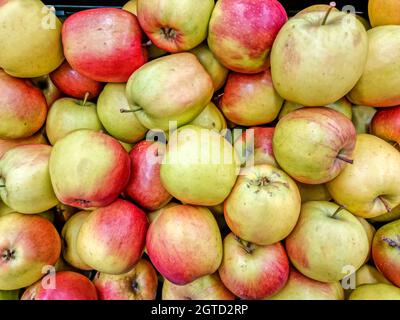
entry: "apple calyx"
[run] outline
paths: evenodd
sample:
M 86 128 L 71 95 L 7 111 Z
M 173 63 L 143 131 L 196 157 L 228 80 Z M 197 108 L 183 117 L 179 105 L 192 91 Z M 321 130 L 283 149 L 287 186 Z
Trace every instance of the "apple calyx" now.
M 321 24 L 321 25 L 325 25 L 327 21 L 329 15 L 333 9 L 334 7 L 335 9 L 336 3 L 334 2 L 332 2 L 328 5 L 330 5 L 330 7 L 327 11 Z
M 168 27 L 161 27 L 160 30 L 161 35 L 165 37 L 168 41 L 175 40 L 177 37 L 177 33 L 175 29 Z
M 338 154 L 336 158 L 347 163 L 352 164 L 355 162 L 351 159 L 347 158 L 347 157 L 340 154 Z
M 392 210 L 392 209 L 387 201 L 383 198 L 381 197 L 383 196 L 378 196 L 377 199 L 378 199 L 382 202 L 386 209 L 389 214 Z
M 7 249 L 5 249 L 2 254 L 1 257 L 3 261 L 8 262 L 15 259 L 15 250 Z
M 243 240 L 237 236 L 235 234 L 234 236 L 235 240 L 242 246 L 240 247 L 244 249 L 246 253 L 251 254 L 256 248 L 254 244 L 250 242 Z
M 381 240 L 387 243 L 390 247 L 394 248 L 398 248 L 396 249 L 400 250 L 400 234 L 397 234 L 397 241 L 386 237 L 384 236 L 382 236 Z
M 79 204 L 81 206 L 86 208 L 90 206 L 89 205 L 91 204 L 91 201 L 90 200 L 80 199 L 75 199 L 75 203 Z
M 137 294 L 139 293 L 139 284 L 137 280 L 135 279 L 134 280 L 133 279 L 131 283 L 131 287 L 136 295 Z
M 345 209 L 345 207 L 341 205 L 335 210 L 335 211 L 331 217 L 332 218 L 336 219 L 335 218 L 336 216 L 341 210 Z

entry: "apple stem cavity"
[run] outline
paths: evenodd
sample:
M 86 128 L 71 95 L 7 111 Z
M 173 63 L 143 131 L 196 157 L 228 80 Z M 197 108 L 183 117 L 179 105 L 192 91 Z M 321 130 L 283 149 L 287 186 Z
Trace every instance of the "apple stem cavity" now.
M 255 247 L 251 242 L 245 241 L 240 238 L 239 237 L 235 235 L 235 239 L 241 246 L 246 252 L 246 253 L 250 254 L 254 251 Z
M 330 5 L 330 7 L 327 11 L 321 24 L 321 25 L 325 25 L 327 21 L 329 15 L 333 9 L 334 7 L 335 9 L 336 3 L 334 2 L 332 2 L 328 5 Z
M 120 113 L 133 113 L 137 112 L 141 110 L 141 108 L 133 109 L 120 108 Z
M 387 211 L 387 213 L 390 213 L 392 210 L 389 204 L 385 199 L 380 196 L 378 196 L 378 199 L 382 202 L 385 207 Z
M 172 28 L 168 27 L 162 27 L 160 30 L 161 34 L 168 40 L 175 40 L 175 39 L 177 35 L 176 31 Z
M 331 217 L 331 218 L 335 218 L 338 213 L 342 210 L 346 208 L 345 207 L 341 205 L 335 210 L 335 211 Z
M 353 164 L 354 162 L 353 160 L 346 157 L 342 155 L 338 154 L 336 158 L 350 164 Z

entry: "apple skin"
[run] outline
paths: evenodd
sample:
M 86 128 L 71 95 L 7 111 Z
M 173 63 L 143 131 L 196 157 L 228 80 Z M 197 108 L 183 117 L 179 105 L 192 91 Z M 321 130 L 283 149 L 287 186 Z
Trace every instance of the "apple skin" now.
M 400 25 L 400 0 L 369 0 L 368 5 L 368 14 L 371 25 L 373 27 L 385 25 Z
M 257 73 L 266 70 L 269 66 L 268 56 L 276 36 L 281 28 L 288 19 L 286 12 L 282 5 L 277 0 L 220 0 L 216 4 L 209 23 L 208 40 L 208 45 L 215 56 L 224 66 L 231 70 L 242 73 Z
M 137 4 L 138 0 L 131 0 L 127 2 L 126 2 L 122 8 L 122 9 L 130 12 L 135 15 L 137 15 Z
M 330 9 L 337 12 L 340 11 L 335 7 L 331 7 L 330 5 L 326 4 L 315 4 L 317 5 L 313 5 L 309 6 L 295 14 L 295 17 L 298 17 L 307 13 L 317 11 L 321 11 L 326 13 L 328 9 L 329 10 Z
M 36 78 L 32 78 L 31 81 L 33 85 L 40 89 L 45 97 L 47 104 L 48 108 L 50 108 L 53 103 L 62 96 L 62 92 L 58 89 L 51 79 L 49 75 L 45 75 L 45 76 L 38 77 Z
M 301 204 L 300 194 L 294 181 L 284 172 L 270 165 L 258 165 L 251 167 L 247 167 L 242 170 L 236 183 L 230 194 L 224 203 L 224 216 L 227 224 L 232 232 L 243 240 L 259 245 L 269 245 L 282 240 L 288 236 L 295 226 L 299 217 Z
M 3 300 L 19 300 L 19 290 L 1 290 L 0 293 L 0 301 Z
M 77 71 L 72 68 L 66 60 L 62 65 L 50 74 L 50 77 L 55 86 L 65 94 L 71 97 L 78 99 L 84 99 L 86 94 L 88 94 L 87 99 L 91 100 L 99 95 L 103 87 L 102 83 L 91 79 L 81 74 Z
M 396 207 L 389 212 L 370 219 L 369 220 L 373 222 L 390 222 L 396 220 L 400 218 L 400 205 Z
M 248 75 L 249 74 L 231 73 L 229 74 L 220 105 L 222 111 L 227 119 L 237 124 L 245 126 L 252 126 L 259 125 L 271 122 L 277 117 L 283 103 L 283 100 L 276 91 L 272 82 L 270 68 L 261 73 Z
M 350 295 L 349 300 L 400 300 L 400 289 L 392 285 L 381 283 L 375 284 L 366 284 L 359 287 L 354 290 Z
M 369 133 L 370 131 L 370 126 L 372 119 L 377 111 L 375 108 L 366 106 L 361 106 L 356 105 L 352 106 L 352 121 L 356 129 L 357 134 L 364 133 Z
M 395 143 L 398 146 L 400 143 L 400 107 L 394 107 L 392 108 L 388 108 L 382 109 L 377 111 L 372 119 L 371 124 L 371 134 L 379 137 L 391 143 Z
M 380 283 L 391 284 L 376 268 L 370 265 L 366 264 L 356 271 L 356 286 L 360 286 L 364 284 L 369 284 Z
M 129 181 L 130 171 L 130 159 L 128 154 L 117 140 L 103 133 L 83 129 L 72 132 L 57 142 L 53 147 L 49 164 L 50 175 L 55 194 L 61 203 L 82 209 L 88 209 L 106 206 L 112 203 L 124 189 Z
M 355 146 L 356 136 L 355 129 L 351 121 L 342 114 L 329 108 L 302 108 L 289 113 L 280 120 L 276 126 L 273 138 L 273 151 L 276 159 L 281 168 L 296 180 L 303 183 L 310 184 L 319 184 L 327 182 L 338 176 L 341 171 L 345 168 L 346 164 L 341 158 L 351 159 L 352 154 Z
M 62 271 L 60 272 L 56 272 L 55 277 L 55 281 L 56 285 L 55 289 L 48 288 L 50 289 L 43 288 L 41 280 L 27 288 L 20 300 L 97 300 L 97 295 L 96 288 L 88 278 L 78 273 L 69 271 Z
M 283 288 L 289 276 L 289 262 L 283 246 L 280 242 L 266 246 L 260 246 L 243 241 L 232 233 L 229 233 L 224 240 L 224 256 L 219 270 L 219 274 L 224 285 L 234 294 L 242 299 L 259 299 L 273 295 Z
M 61 241 L 56 229 L 51 222 L 37 215 L 26 215 L 18 213 L 13 213 L 0 217 L 0 249 L 1 255 L 12 253 L 10 259 L 4 258 L 0 261 L 0 290 L 14 290 L 28 286 L 43 277 L 42 268 L 47 265 L 51 265 L 55 264 L 60 255 L 61 249 Z M 10 263 L 11 258 L 14 262 Z
M 303 204 L 299 220 L 292 233 L 286 239 L 286 249 L 289 257 L 293 265 L 304 275 L 312 279 L 323 282 L 334 282 L 342 279 L 347 275 L 342 269 L 348 265 L 353 266 L 356 270 L 364 264 L 369 252 L 369 245 L 366 233 L 360 222 L 348 211 L 344 209 L 337 211 L 339 206 L 334 203 L 323 201 L 311 201 Z
M 216 221 L 213 215 L 207 208 L 184 205 L 178 205 L 163 209 L 161 213 L 150 225 L 147 235 L 146 245 L 147 251 L 152 263 L 156 268 L 166 279 L 175 284 L 180 285 L 185 285 L 203 276 L 216 272 L 222 260 L 222 241 L 220 232 Z M 202 239 L 207 239 L 207 241 L 198 241 Z
M 355 215 L 365 218 L 374 218 L 384 214 L 393 209 L 400 204 L 400 185 L 398 184 L 397 177 L 400 173 L 400 153 L 395 148 L 385 141 L 375 136 L 367 134 L 358 134 L 356 144 L 353 154 L 354 163 L 345 167 L 343 171 L 333 180 L 327 183 L 328 190 L 335 202 L 342 205 Z
M 359 221 L 363 227 L 366 233 L 368 241 L 369 247 L 369 252 L 365 261 L 366 264 L 369 260 L 371 256 L 371 252 L 374 235 L 375 235 L 376 231 L 375 227 L 371 224 L 365 219 L 360 217 L 356 217 Z
M 276 90 L 284 99 L 298 103 L 305 106 L 324 106 L 337 101 L 348 93 L 354 86 L 363 73 L 368 54 L 368 39 L 365 28 L 354 15 L 339 11 L 331 11 L 325 24 L 321 26 L 327 11 L 313 11 L 291 18 L 280 30 L 273 45 L 271 53 L 271 69 L 273 82 Z
M 99 300 L 155 300 L 157 292 L 158 278 L 156 272 L 151 264 L 147 260 L 141 259 L 131 270 L 126 273 L 119 275 L 112 275 L 100 272 L 97 273 L 93 281 L 98 293 Z
M 328 201 L 332 199 L 331 195 L 329 193 L 325 184 L 315 184 L 317 185 L 304 184 L 300 182 L 296 182 L 297 185 L 300 193 L 302 203 L 310 201 Z
M 43 134 L 39 132 L 39 133 L 36 134 L 27 138 L 13 139 L 0 139 L 0 158 L 9 150 L 15 147 L 22 145 L 48 144 L 46 143 L 48 143 L 46 139 Z
M 220 133 L 227 128 L 227 124 L 225 119 L 223 115 L 219 109 L 218 109 L 214 103 L 210 102 L 196 118 L 189 123 L 189 124 L 198 126 L 204 128 L 209 129 L 213 129 Z
M 47 112 L 47 105 L 46 100 L 41 90 L 32 85 L 31 81 L 15 78 L 10 76 L 0 69 L 0 105 L 2 106 L 0 110 L 0 139 L 11 139 L 26 138 L 31 136 L 41 128 L 45 121 Z
M 162 158 L 165 152 L 165 145 L 158 142 L 146 141 L 142 141 L 135 145 L 129 154 L 131 161 L 131 175 L 127 186 L 124 192 L 136 203 L 148 210 L 153 211 L 159 209 L 168 203 L 173 198 L 162 185 L 160 175 L 160 169 Z
M 146 56 L 143 52 L 141 41 L 142 41 L 142 33 L 136 16 L 125 10 L 114 8 L 97 8 L 81 11 L 73 14 L 66 19 L 62 28 L 62 40 L 65 56 L 71 67 L 83 75 L 96 81 L 103 82 L 126 82 L 132 73 L 146 62 Z

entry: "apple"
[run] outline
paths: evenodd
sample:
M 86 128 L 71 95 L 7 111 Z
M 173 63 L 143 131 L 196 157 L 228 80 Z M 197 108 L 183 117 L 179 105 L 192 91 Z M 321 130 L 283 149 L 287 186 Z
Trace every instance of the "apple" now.
M 118 141 L 103 133 L 85 129 L 74 131 L 58 141 L 54 146 L 51 153 L 49 164 L 50 175 L 52 184 L 57 198 L 64 204 L 76 207 L 82 209 L 88 209 L 106 206 L 112 203 L 124 189 L 129 180 L 130 172 L 130 161 L 129 156 Z
M 366 264 L 356 271 L 356 283 L 357 287 L 366 284 L 371 284 L 380 283 L 391 284 L 376 268 L 370 265 Z
M 295 17 L 298 17 L 307 13 L 317 11 L 327 12 L 327 10 L 332 9 L 330 10 L 338 12 L 338 10 L 336 7 L 326 4 L 315 4 L 317 5 L 312 5 L 303 9 L 295 14 Z
M 238 179 L 230 194 L 224 204 L 224 214 L 227 224 L 232 232 L 243 240 L 259 245 L 269 245 L 282 240 L 287 237 L 296 225 L 300 213 L 301 201 L 300 194 L 295 182 L 284 172 L 270 165 L 257 165 L 252 167 L 247 167 L 242 170 Z
M 150 129 L 157 129 L 168 130 L 171 122 L 175 121 L 178 127 L 191 121 L 199 114 L 210 101 L 213 94 L 213 85 L 212 80 L 195 55 L 186 52 L 170 55 L 156 59 L 148 63 L 132 74 L 128 81 L 126 90 L 128 102 L 130 107 L 125 112 L 130 111 L 135 113 L 142 125 Z
M 84 263 L 98 271 L 113 274 L 120 274 L 128 272 L 140 259 L 144 248 L 146 234 L 148 226 L 148 221 L 144 212 L 132 203 L 119 199 L 109 205 L 92 211 L 82 224 L 77 237 L 76 242 L 77 253 Z
M 189 123 L 189 124 L 197 126 L 208 129 L 213 129 L 217 131 L 217 132 L 221 132 L 227 128 L 227 124 L 225 119 L 223 115 L 220 110 L 216 107 L 214 103 L 210 102 L 196 118 Z
M 206 129 L 191 125 L 187 125 L 173 132 L 169 140 L 166 152 L 162 161 L 160 173 L 161 177 L 161 181 L 166 190 L 173 196 L 184 203 L 207 206 L 217 205 L 224 201 L 232 189 L 235 183 L 239 169 L 239 161 L 235 151 L 229 142 L 218 133 L 213 130 Z
M 101 122 L 108 133 L 117 139 L 127 143 L 134 143 L 143 139 L 147 131 L 147 130 L 139 121 L 135 113 L 129 112 L 121 112 L 121 108 L 123 110 L 129 109 L 129 106 L 126 95 L 126 84 L 108 83 L 100 94 L 97 101 L 97 113 Z
M 359 106 L 356 105 L 352 106 L 352 121 L 356 129 L 357 134 L 364 133 L 369 133 L 370 131 L 370 125 L 371 121 L 377 110 L 375 108 L 366 106 Z
M 55 277 L 55 288 L 49 288 L 43 285 L 42 281 L 37 282 L 26 289 L 21 298 L 21 300 L 97 300 L 97 295 L 96 288 L 88 278 L 78 273 L 69 271 L 62 271 L 60 272 L 56 272 Z
M 152 263 L 164 278 L 177 285 L 185 285 L 199 278 L 216 272 L 222 260 L 222 241 L 220 232 L 216 221 L 213 215 L 207 208 L 184 205 L 177 205 L 163 209 L 161 213 L 150 225 L 147 235 L 146 245 L 147 251 Z
M 13 290 L 25 287 L 30 285 L 41 278 L 44 274 L 42 268 L 48 265 L 52 265 L 56 262 L 60 255 L 61 249 L 61 241 L 56 229 L 48 220 L 36 215 L 26 215 L 18 213 L 12 213 L 5 216 L 0 217 L 0 250 L 1 254 L 0 267 L 0 290 Z
M 62 225 L 64 225 L 73 215 L 79 211 L 77 208 L 65 205 L 61 203 L 58 203 L 54 209 L 55 216 L 56 220 L 60 222 L 59 224 Z
M 393 146 L 381 139 L 375 136 L 367 134 L 359 134 L 357 137 L 356 147 L 353 153 L 353 164 L 346 166 L 339 176 L 327 184 L 328 190 L 335 202 L 342 205 L 355 215 L 366 218 L 373 218 L 391 211 L 400 204 L 400 186 L 397 181 L 397 175 L 400 175 L 400 154 Z
M 150 224 L 157 219 L 164 210 L 171 207 L 176 206 L 181 204 L 172 201 L 170 202 L 161 208 L 157 210 L 147 213 L 147 216 Z M 209 209 L 211 210 L 210 207 Z
M 396 106 L 400 104 L 400 80 L 398 76 L 397 70 L 400 66 L 400 26 L 396 25 L 387 25 L 373 28 L 367 31 L 369 46 L 367 62 L 361 77 L 353 88 L 346 97 L 354 104 L 377 107 L 385 107 Z
M 3 300 L 19 300 L 19 290 L 9 290 L 3 291 L 5 290 L 0 290 L 0 301 Z
M 400 300 L 400 289 L 392 285 L 381 283 L 375 284 L 366 284 L 359 287 L 354 290 L 350 295 L 349 300 Z
M 219 0 L 216 4 L 210 20 L 208 35 L 208 45 L 215 56 L 224 66 L 231 70 L 242 73 L 257 73 L 268 69 L 269 65 L 269 53 L 276 36 L 278 32 L 288 19 L 286 12 L 282 5 L 277 0 Z
M 352 163 L 351 157 L 355 146 L 356 136 L 355 129 L 351 121 L 342 114 L 329 108 L 302 108 L 289 113 L 280 120 L 276 126 L 273 138 L 273 151 L 276 159 L 281 168 L 296 180 L 303 183 L 310 184 L 319 184 L 327 182 L 336 177 L 345 167 L 347 163 Z
M 99 300 L 155 300 L 157 292 L 158 279 L 156 272 L 151 264 L 147 260 L 141 259 L 133 268 L 126 273 L 118 275 L 114 275 L 98 272 L 94 278 L 93 282 L 96 287 L 99 296 Z
M 370 219 L 369 220 L 373 222 L 390 222 L 396 220 L 400 218 L 400 205 L 397 206 L 389 212 L 386 213 Z
M 385 25 L 400 25 L 400 0 L 369 0 L 368 5 L 368 14 L 372 27 L 380 26 Z
M 21 78 L 32 78 L 47 75 L 61 64 L 64 58 L 61 40 L 61 22 L 50 9 L 45 6 L 44 3 L 38 0 L 16 0 L 12 1 L 4 0 L 0 2 L 0 21 L 2 21 L 2 27 L 0 30 L 0 42 L 2 45 L 0 53 L 0 67 L 10 75 Z
M 16 78 L 10 76 L 0 69 L 0 103 L 1 107 L 0 112 L 0 139 L 11 139 L 26 138 L 31 136 L 41 128 L 44 123 L 46 118 L 47 108 L 46 100 L 40 89 L 34 87 L 30 81 Z M 0 17 L 1 15 L 1 5 L 0 7 Z M 15 3 L 20 1 L 12 1 Z
M 368 262 L 370 258 L 372 245 L 373 239 L 376 232 L 376 228 L 365 219 L 361 217 L 356 217 L 359 221 L 363 227 L 366 233 L 368 241 L 369 247 L 369 252 L 365 262 Z
M 0 158 L 9 150 L 15 147 L 22 145 L 43 144 L 47 144 L 47 140 L 41 132 L 39 132 L 32 136 L 26 138 L 14 139 L 0 139 Z
M 298 188 L 300 193 L 302 203 L 310 201 L 328 201 L 332 199 L 332 198 L 325 184 L 314 184 L 316 185 L 305 184 L 300 182 L 296 182 Z
M 395 107 L 391 108 L 385 108 L 377 111 L 372 119 L 371 124 L 371 134 L 379 137 L 398 147 L 400 143 L 400 107 Z
M 65 56 L 71 67 L 81 74 L 96 81 L 103 82 L 126 82 L 132 73 L 146 62 L 146 56 L 141 45 L 142 37 L 142 33 L 136 16 L 129 12 L 121 9 L 113 8 L 96 8 L 94 9 L 84 10 L 73 14 L 66 19 L 62 28 L 62 40 Z
M 214 0 L 195 1 L 187 0 L 137 0 L 137 14 L 140 25 L 152 42 L 158 47 L 169 52 L 178 52 L 187 51 L 197 46 L 206 39 L 209 20 L 214 7 Z
M 32 78 L 31 81 L 33 85 L 40 89 L 45 97 L 48 108 L 50 108 L 54 101 L 62 97 L 62 92 L 58 89 L 51 79 L 49 75 L 45 75 L 45 76 L 38 77 L 36 78 Z
M 134 145 L 134 144 L 125 143 L 125 142 L 118 140 L 123 148 L 124 148 L 125 151 L 129 153 L 132 149 Z
M 273 82 L 276 90 L 284 99 L 306 106 L 324 106 L 337 101 L 348 93 L 354 86 L 362 74 L 367 60 L 368 46 L 368 38 L 364 27 L 353 14 L 330 9 L 323 11 L 313 11 L 293 17 L 280 30 L 273 45 L 271 53 L 271 69 Z
M 137 4 L 138 0 L 131 0 L 127 2 L 126 2 L 122 8 L 122 9 L 130 12 L 135 15 L 137 15 Z
M 302 274 L 312 279 L 323 282 L 333 282 L 338 281 L 346 276 L 344 267 L 351 265 L 356 270 L 364 264 L 369 252 L 368 238 L 364 229 L 360 222 L 348 211 L 334 203 L 325 201 L 311 201 L 303 204 L 299 220 L 293 231 L 286 239 L 286 249 L 291 262 Z
M 220 105 L 222 111 L 227 119 L 237 124 L 245 126 L 253 126 L 272 122 L 278 115 L 283 103 L 283 100 L 276 91 L 272 82 L 270 69 L 267 69 L 261 73 L 247 75 L 249 74 L 231 73 L 229 74 Z
M 0 201 L 0 217 L 11 213 L 17 212 L 17 211 L 13 209 L 8 206 L 1 200 Z

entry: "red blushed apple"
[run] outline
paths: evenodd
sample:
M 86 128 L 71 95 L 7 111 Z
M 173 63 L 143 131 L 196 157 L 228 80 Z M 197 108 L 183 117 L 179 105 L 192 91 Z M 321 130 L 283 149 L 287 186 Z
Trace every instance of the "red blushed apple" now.
M 237 296 L 243 299 L 259 299 L 271 296 L 283 288 L 288 279 L 289 273 L 289 261 L 283 245 L 279 242 L 272 245 L 260 246 L 244 241 L 236 236 L 232 232 L 224 238 L 224 256 L 219 270 L 219 274 L 224 285 L 233 293 Z
M 54 287 L 51 286 L 51 278 L 47 284 L 45 277 L 26 289 L 21 298 L 21 300 L 97 300 L 97 294 L 96 289 L 92 282 L 86 277 L 78 273 L 69 271 L 63 271 L 59 272 L 56 272 L 54 282 Z M 46 277 L 50 277 L 53 275 L 49 275 Z
M 135 145 L 133 149 L 130 151 L 131 165 L 131 177 L 126 189 L 126 194 L 139 205 L 148 210 L 153 211 L 162 207 L 172 199 L 172 196 L 166 191 L 161 182 L 160 175 L 160 168 L 161 162 L 166 146 L 158 142 L 146 141 L 142 141 Z
M 121 9 L 113 8 L 96 8 L 98 9 L 83 10 L 72 15 L 65 20 L 62 30 L 62 40 L 65 56 L 71 67 L 87 77 L 100 82 L 126 82 L 131 74 L 146 62 L 146 58 L 142 45 L 142 33 L 136 16 L 129 12 Z
M 84 99 L 86 94 L 88 94 L 87 99 L 91 99 L 97 97 L 100 93 L 103 87 L 102 83 L 91 79 L 81 74 L 70 66 L 66 60 L 61 66 L 50 74 L 51 79 L 58 89 L 68 96 L 73 97 L 79 99 Z
M 48 144 L 47 140 L 46 139 L 43 135 L 42 133 L 38 133 L 28 138 L 12 139 L 0 139 L 0 158 L 9 150 L 13 148 L 21 145 L 40 144 Z
M 391 108 L 387 108 L 378 110 L 375 114 L 371 122 L 371 133 L 387 141 L 392 142 L 398 145 L 400 144 L 400 107 L 393 107 Z

